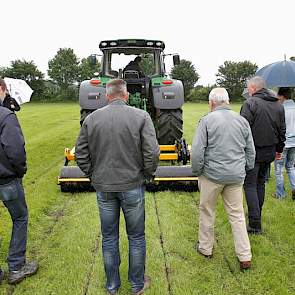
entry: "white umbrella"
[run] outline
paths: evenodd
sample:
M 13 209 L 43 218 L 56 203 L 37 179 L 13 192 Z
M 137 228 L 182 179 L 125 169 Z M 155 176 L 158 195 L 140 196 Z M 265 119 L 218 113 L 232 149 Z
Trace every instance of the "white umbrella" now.
M 23 80 L 19 79 L 7 78 L 5 77 L 4 79 L 8 89 L 9 93 L 20 105 L 24 103 L 29 102 L 33 91 L 29 85 Z

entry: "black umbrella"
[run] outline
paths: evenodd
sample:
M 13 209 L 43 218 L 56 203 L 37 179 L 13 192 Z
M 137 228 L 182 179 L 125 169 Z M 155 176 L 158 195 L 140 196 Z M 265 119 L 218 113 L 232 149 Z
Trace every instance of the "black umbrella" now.
M 263 78 L 264 78 L 268 88 L 277 87 L 295 87 L 295 62 L 293 61 L 289 61 L 285 60 L 283 61 L 277 62 L 267 65 L 256 72 L 256 76 L 259 76 Z

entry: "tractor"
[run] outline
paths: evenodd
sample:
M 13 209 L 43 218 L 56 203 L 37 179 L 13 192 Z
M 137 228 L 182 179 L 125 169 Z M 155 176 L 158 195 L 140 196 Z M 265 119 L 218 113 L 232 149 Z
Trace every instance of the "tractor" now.
M 149 113 L 153 121 L 161 151 L 160 160 L 176 162 L 186 165 L 190 158 L 189 150 L 185 141 L 182 137 L 183 131 L 182 106 L 184 102 L 184 93 L 182 81 L 169 78 L 166 73 L 164 60 L 167 55 L 164 52 L 165 46 L 164 42 L 157 40 L 131 39 L 120 39 L 118 40 L 109 40 L 101 41 L 99 45 L 102 54 L 94 54 L 89 57 L 90 63 L 94 65 L 97 64 L 97 56 L 101 56 L 101 68 L 100 73 L 90 80 L 86 80 L 81 83 L 79 91 L 80 115 L 80 122 L 81 126 L 86 117 L 94 111 L 107 105 L 106 90 L 106 85 L 111 79 L 120 78 L 126 81 L 129 94 L 128 105 L 145 110 Z M 76 166 L 68 166 L 69 160 L 74 160 L 74 149 L 65 149 L 66 161 L 58 180 L 62 191 L 71 191 L 82 190 L 89 185 L 90 180 L 85 177 L 80 169 Z M 161 166 L 157 171 L 159 175 L 154 178 L 160 180 L 163 174 L 162 181 L 169 181 L 171 174 L 175 181 L 179 180 L 186 183 L 197 180 L 192 174 L 190 166 Z M 177 66 L 180 62 L 179 54 L 169 54 L 173 59 L 173 64 Z M 154 187 L 155 181 L 151 187 Z
M 119 78 L 126 80 L 129 94 L 129 105 L 146 110 L 150 115 L 154 123 L 157 134 L 158 141 L 160 145 L 168 145 L 173 144 L 182 138 L 183 131 L 182 108 L 184 101 L 184 94 L 182 82 L 178 80 L 168 78 L 165 72 L 165 67 L 164 60 L 166 55 L 164 53 L 165 44 L 161 41 L 153 40 L 125 39 L 100 42 L 99 48 L 102 52 L 101 65 L 101 71 L 98 78 L 83 81 L 80 86 L 79 98 L 81 109 L 81 124 L 89 113 L 108 104 L 105 93 L 106 84 L 110 79 Z M 124 66 L 129 61 L 139 56 L 142 59 L 139 65 L 143 71 L 128 69 L 124 70 Z M 173 55 L 174 66 L 180 63 L 179 55 L 178 54 Z M 97 62 L 96 55 L 91 55 L 90 59 L 93 64 Z

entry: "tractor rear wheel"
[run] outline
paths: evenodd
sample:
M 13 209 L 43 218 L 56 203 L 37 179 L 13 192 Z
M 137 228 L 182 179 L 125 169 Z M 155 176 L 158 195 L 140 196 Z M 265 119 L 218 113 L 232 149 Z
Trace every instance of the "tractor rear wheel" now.
M 167 145 L 171 144 L 171 145 L 175 144 L 175 141 L 181 139 L 183 134 L 183 128 L 182 109 L 166 110 L 161 109 L 163 110 L 160 110 L 160 115 L 158 119 L 158 141 L 160 145 Z

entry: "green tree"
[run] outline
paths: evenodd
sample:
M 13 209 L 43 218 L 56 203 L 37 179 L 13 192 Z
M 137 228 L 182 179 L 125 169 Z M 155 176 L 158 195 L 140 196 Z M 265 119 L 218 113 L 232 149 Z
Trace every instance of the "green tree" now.
M 100 68 L 101 66 L 99 62 L 95 64 L 92 63 L 89 59 L 90 58 L 83 58 L 80 63 L 79 66 L 79 71 L 78 82 L 80 83 L 85 80 L 88 80 L 94 77 L 94 75 L 96 72 L 100 72 Z
M 201 86 L 203 85 L 198 85 L 192 89 L 188 95 L 189 102 L 190 101 L 195 102 L 204 101 L 208 102 L 209 94 L 211 90 L 215 87 L 215 85 Z
M 196 71 L 195 67 L 192 63 L 191 61 L 186 60 L 182 59 L 184 60 L 181 60 L 179 65 L 176 65 L 172 68 L 171 73 L 172 78 L 175 79 L 181 80 L 184 86 L 184 90 L 185 100 L 189 100 L 189 95 L 190 91 L 194 86 L 200 77 Z
M 33 61 L 17 60 L 11 62 L 11 66 L 10 67 L 2 68 L 0 70 L 0 76 L 4 77 L 8 77 L 12 78 L 25 80 L 30 86 L 34 91 L 33 94 L 32 99 L 36 99 L 41 97 L 44 90 L 44 75 L 37 67 L 34 63 Z
M 218 73 L 216 74 L 217 78 L 216 82 L 218 86 L 226 88 L 230 96 L 231 100 L 236 100 L 241 98 L 243 90 L 245 86 L 247 79 L 254 75 L 257 70 L 257 65 L 250 62 L 251 61 L 235 62 L 229 61 L 225 61 L 223 65 L 219 66 Z
M 48 63 L 48 74 L 51 79 L 58 84 L 62 91 L 66 91 L 70 88 L 68 87 L 79 80 L 79 62 L 77 57 L 74 52 L 72 48 L 60 48 L 55 56 Z

